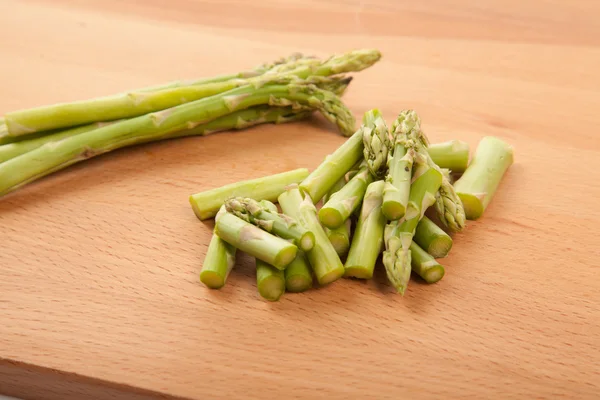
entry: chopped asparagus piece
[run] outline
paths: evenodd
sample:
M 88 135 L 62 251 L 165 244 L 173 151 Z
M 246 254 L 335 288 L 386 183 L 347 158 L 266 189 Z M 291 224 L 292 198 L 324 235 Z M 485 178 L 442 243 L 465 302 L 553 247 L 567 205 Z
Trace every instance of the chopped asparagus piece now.
M 256 259 L 256 268 L 257 288 L 260 295 L 265 299 L 269 301 L 277 301 L 284 294 L 286 286 L 284 271 L 276 268 L 259 259 Z
M 290 185 L 285 192 L 280 195 L 278 199 L 280 205 L 284 213 L 291 216 L 299 221 L 304 227 L 313 232 L 315 236 L 315 244 L 313 248 L 307 252 L 307 256 L 312 267 L 319 284 L 325 285 L 338 279 L 344 274 L 344 268 L 337 253 L 328 239 L 323 229 L 318 220 L 316 213 L 316 209 L 309 195 L 305 195 L 304 200 L 300 191 L 296 185 Z
M 263 200 L 276 201 L 279 195 L 284 192 L 286 187 L 291 184 L 298 183 L 308 176 L 309 171 L 305 168 L 301 168 L 273 175 L 263 177 L 234 183 L 213 189 L 191 195 L 189 200 L 195 213 L 199 219 L 203 220 L 212 218 L 227 199 L 238 196 L 250 198 L 257 200 Z
M 436 261 L 433 257 L 420 247 L 413 241 L 410 245 L 411 265 L 412 270 L 416 273 L 428 283 L 435 283 L 442 279 L 445 273 L 444 267 Z
M 200 274 L 200 281 L 210 288 L 214 289 L 218 289 L 224 286 L 228 276 L 235 263 L 235 257 L 236 249 L 232 246 L 219 238 L 219 236 L 213 233 L 202 267 Z
M 426 216 L 424 216 L 419 222 L 417 226 L 413 240 L 423 249 L 433 257 L 436 258 L 445 258 L 451 250 L 453 242 L 450 236 L 445 232 L 434 222 Z
M 458 140 L 452 140 L 444 142 L 432 144 L 428 146 L 427 151 L 434 163 L 441 168 L 445 168 L 457 173 L 463 173 L 467 168 L 469 161 L 469 146 L 466 142 Z
M 349 249 L 350 245 L 351 225 L 351 221 L 349 217 L 341 226 L 336 228 L 332 229 L 324 227 L 324 230 L 331 243 L 339 256 L 342 257 L 346 255 Z
M 352 242 L 348 257 L 345 264 L 345 276 L 367 279 L 372 278 L 376 261 L 383 244 L 384 229 L 386 224 L 386 219 L 381 209 L 383 198 L 384 181 L 380 180 L 370 184 L 367 188 L 362 205 L 360 215 Z
M 467 218 L 472 220 L 479 219 L 491 201 L 505 173 L 512 164 L 514 159 L 514 151 L 512 146 L 500 139 L 492 136 L 487 136 L 480 141 L 470 165 L 460 179 L 455 183 L 454 187 L 463 204 Z
M 275 267 L 282 270 L 296 257 L 297 250 L 296 246 L 253 225 L 243 220 L 228 212 L 226 212 L 216 218 L 215 231 L 217 235 L 225 241 L 238 249 Z
M 305 291 L 311 288 L 313 284 L 313 279 L 311 270 L 305 254 L 301 251 L 298 251 L 296 258 L 286 267 L 285 274 L 286 290 L 289 292 L 296 293 Z
M 372 175 L 378 179 L 383 179 L 387 173 L 387 166 L 388 154 L 392 149 L 392 141 L 393 139 L 379 110 L 373 109 L 365 113 L 363 117 L 363 139 L 364 149 L 363 153 L 369 169 Z

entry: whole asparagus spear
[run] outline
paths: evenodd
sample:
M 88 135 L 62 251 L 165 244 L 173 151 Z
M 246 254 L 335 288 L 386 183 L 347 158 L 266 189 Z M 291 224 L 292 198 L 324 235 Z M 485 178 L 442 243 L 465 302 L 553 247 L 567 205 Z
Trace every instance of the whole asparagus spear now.
M 250 198 L 238 197 L 234 197 L 225 202 L 226 210 L 247 222 L 251 223 L 268 232 L 290 241 L 304 251 L 309 251 L 314 245 L 315 237 L 313 233 L 299 224 L 295 219 L 284 214 L 273 212 L 259 203 L 259 202 Z
M 167 109 L 192 101 L 208 97 L 250 84 L 259 86 L 264 78 L 260 76 L 246 79 L 239 79 L 219 80 L 206 83 L 164 88 L 158 90 L 124 93 L 112 96 L 69 103 L 56 104 L 11 112 L 4 116 L 8 135 L 13 136 L 19 136 L 52 129 L 77 126 L 93 122 L 106 121 L 134 117 Z M 380 59 L 380 53 L 376 50 L 361 50 L 331 57 L 318 65 L 301 65 L 288 71 L 264 77 L 271 80 L 274 76 L 297 76 L 301 78 L 307 78 L 311 76 L 326 76 L 365 69 Z M 298 63 L 294 59 L 291 64 Z
M 160 137 L 187 128 L 191 128 L 239 110 L 266 104 L 281 106 L 291 106 L 312 107 L 318 109 L 330 120 L 337 123 L 342 131 L 348 132 L 354 129 L 354 116 L 333 93 L 319 89 L 313 83 L 314 79 L 302 81 L 295 78 L 279 78 L 258 88 L 249 85 L 218 95 L 188 103 L 169 109 L 130 119 L 67 138 L 55 143 L 49 143 L 34 150 L 0 164 L 0 194 L 4 194 L 18 187 L 70 165 L 109 151 Z M 319 80 L 337 80 L 334 78 L 320 78 Z

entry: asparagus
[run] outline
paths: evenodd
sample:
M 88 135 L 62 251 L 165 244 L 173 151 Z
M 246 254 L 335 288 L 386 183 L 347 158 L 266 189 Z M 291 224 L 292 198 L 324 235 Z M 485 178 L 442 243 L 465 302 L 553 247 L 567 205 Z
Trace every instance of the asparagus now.
M 223 287 L 235 263 L 236 248 L 232 246 L 223 240 L 215 233 L 213 233 L 203 264 L 200 274 L 200 281 L 210 288 L 217 289 Z M 219 215 L 224 214 L 224 208 L 222 208 Z
M 259 259 L 256 259 L 256 270 L 257 288 L 260 295 L 265 299 L 269 301 L 277 301 L 284 294 L 286 286 L 284 271 L 274 267 Z
M 270 211 L 269 208 L 262 205 L 257 201 L 250 198 L 238 197 L 234 197 L 229 199 L 224 203 L 227 211 L 248 222 L 270 233 L 289 240 L 303 251 L 308 251 L 313 247 L 315 238 L 313 233 L 303 227 L 294 219 L 284 214 Z
M 383 198 L 384 181 L 380 180 L 370 184 L 367 188 L 362 205 L 360 215 L 352 242 L 348 257 L 345 264 L 345 276 L 367 279 L 372 278 L 376 261 L 383 244 L 384 229 L 386 224 L 386 219 L 381 210 Z
M 134 117 L 167 109 L 186 103 L 218 94 L 250 84 L 259 86 L 264 79 L 261 75 L 246 79 L 239 79 L 235 78 L 226 80 L 220 78 L 203 82 L 199 84 L 184 85 L 175 87 L 171 86 L 156 89 L 137 91 L 70 103 L 62 103 L 11 112 L 5 115 L 5 121 L 9 136 L 18 136 L 52 129 L 69 127 L 101 121 L 107 121 Z M 361 50 L 331 57 L 318 65 L 304 65 L 300 62 L 297 68 L 290 68 L 285 73 L 280 70 L 279 74 L 308 78 L 310 76 L 326 76 L 353 71 L 359 71 L 370 66 L 379 60 L 381 54 L 376 50 Z M 276 74 L 268 75 L 264 78 L 272 79 Z M 290 64 L 295 64 L 297 60 L 292 60 Z
M 373 178 L 366 163 L 365 163 L 354 177 L 338 191 L 332 195 L 319 211 L 319 220 L 325 226 L 331 229 L 339 227 L 348 219 L 361 203 L 368 185 L 372 182 Z
M 316 209 L 309 195 L 305 195 L 304 200 L 297 185 L 291 185 L 279 196 L 278 201 L 284 213 L 296 219 L 306 228 L 314 233 L 315 237 L 315 244 L 313 248 L 307 252 L 307 256 L 317 279 L 320 285 L 325 285 L 338 279 L 344 274 L 344 268 L 337 253 L 328 239 L 319 222 L 316 213 Z
M 228 212 L 226 212 L 216 218 L 215 231 L 218 236 L 225 241 L 236 248 L 277 268 L 282 270 L 296 257 L 297 247 L 283 239 L 273 235 L 243 220 Z
M 386 179 L 386 183 L 384 188 L 382 209 L 384 214 L 388 220 L 398 220 L 404 216 L 409 198 L 411 177 L 415 153 L 415 146 L 421 139 L 420 119 L 414 111 L 410 110 L 405 110 L 401 112 L 392 126 L 392 135 L 394 142 L 392 151 L 388 155 L 388 161 L 389 169 Z
M 444 267 L 435 260 L 433 256 L 429 254 L 413 241 L 410 245 L 411 265 L 412 270 L 416 273 L 428 283 L 435 283 L 442 279 L 445 273 Z
M 298 251 L 296 258 L 285 268 L 285 277 L 286 291 L 296 293 L 306 291 L 312 287 L 313 281 L 312 273 L 305 254 L 301 251 Z
M 410 277 L 410 270 L 411 258 L 409 249 L 417 226 L 424 213 L 435 201 L 435 194 L 442 183 L 442 175 L 438 169 L 430 167 L 421 154 L 417 152 L 416 165 L 412 185 L 404 219 L 401 223 L 395 221 L 387 226 L 386 243 L 386 249 L 383 254 L 383 261 L 386 271 L 389 280 L 399 293 L 404 294 Z
M 428 145 L 427 151 L 433 162 L 441 168 L 445 168 L 457 173 L 462 173 L 466 170 L 469 160 L 469 147 L 468 143 L 458 140 L 452 140 L 445 142 Z
M 413 240 L 428 253 L 435 258 L 442 258 L 447 256 L 451 249 L 453 242 L 450 236 L 445 232 L 434 222 L 426 216 L 424 216 L 419 222 L 417 226 Z
M 319 89 L 308 81 L 299 81 L 295 78 L 277 80 L 270 84 L 266 84 L 257 89 L 251 86 L 242 87 L 223 94 L 188 103 L 156 113 L 141 116 L 66 138 L 58 142 L 49 143 L 23 155 L 0 164 L 0 194 L 6 193 L 34 180 L 70 165 L 112 150 L 156 138 L 187 127 L 190 128 L 236 111 L 263 104 L 294 107 L 295 104 L 317 108 L 328 118 L 336 121 L 342 130 L 348 130 L 354 123 L 354 118 L 336 95 Z
M 341 257 L 346 255 L 350 246 L 351 220 L 347 219 L 343 224 L 336 228 L 332 229 L 324 227 L 324 231 L 338 254 Z M 333 194 L 338 191 L 347 183 L 345 178 L 341 178 L 330 190 L 323 198 L 323 203 L 326 203 Z
M 338 181 L 362 158 L 363 146 L 362 129 L 359 129 L 349 138 L 335 151 L 331 154 L 314 170 L 304 179 L 300 185 L 300 189 L 309 195 L 316 205 L 323 197 L 333 186 Z
M 251 198 L 257 200 L 263 200 L 276 201 L 279 195 L 284 192 L 286 187 L 291 184 L 298 183 L 308 175 L 308 169 L 301 168 L 273 175 L 263 177 L 234 183 L 213 189 L 191 195 L 189 199 L 191 205 L 197 217 L 201 220 L 205 220 L 214 217 L 219 209 L 225 202 L 229 198 L 237 196 Z
M 514 159 L 514 152 L 512 146 L 498 138 L 490 136 L 486 136 L 479 143 L 471 163 L 465 172 L 455 184 L 455 189 L 464 205 L 466 217 L 473 220 L 478 219 L 483 213 L 491 201 L 505 173 L 512 164 Z
M 377 108 L 365 113 L 363 117 L 363 140 L 364 148 L 363 153 L 369 169 L 372 175 L 378 179 L 383 179 L 387 172 L 387 164 L 388 154 L 392 146 L 392 137 L 380 112 Z

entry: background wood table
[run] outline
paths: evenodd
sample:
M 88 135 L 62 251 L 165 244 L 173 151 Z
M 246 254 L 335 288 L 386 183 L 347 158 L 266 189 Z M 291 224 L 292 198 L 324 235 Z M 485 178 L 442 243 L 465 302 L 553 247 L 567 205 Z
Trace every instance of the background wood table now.
M 372 69 L 359 73 L 344 99 L 358 117 L 369 108 L 379 107 L 390 122 L 402 108 L 414 108 L 422 115 L 425 130 L 434 142 L 458 137 L 475 147 L 483 135 L 497 135 L 516 146 L 515 162 L 483 219 L 469 223 L 446 260 L 447 275 L 439 284 L 428 286 L 413 280 L 404 299 L 392 292 L 381 269 L 370 283 L 340 280 L 325 290 L 286 296 L 276 304 L 265 303 L 256 293 L 253 268 L 247 257 L 235 269 L 223 291 L 208 291 L 197 279 L 213 226 L 197 221 L 188 204 L 189 194 L 239 180 L 301 167 L 313 168 L 344 140 L 322 120 L 141 146 L 116 152 L 70 168 L 0 199 L 0 393 L 30 398 L 140 398 L 158 396 L 193 398 L 413 398 L 560 398 L 597 399 L 600 394 L 600 282 L 599 278 L 600 120 L 600 1 L 563 1 L 481 0 L 411 2 L 390 0 L 353 1 L 133 0 L 63 0 L 29 1 L 0 0 L 0 113 L 27 107 L 110 94 L 136 87 L 242 69 L 298 51 L 322 56 L 364 46 L 381 49 L 385 58 Z

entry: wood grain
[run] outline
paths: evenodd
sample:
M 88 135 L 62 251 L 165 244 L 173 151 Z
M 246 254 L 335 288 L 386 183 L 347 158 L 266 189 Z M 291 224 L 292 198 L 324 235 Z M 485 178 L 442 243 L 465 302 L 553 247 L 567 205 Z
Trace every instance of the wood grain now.
M 600 2 L 589 0 L 484 1 L 310 1 L 125 0 L 0 0 L 0 114 L 20 108 L 105 95 L 136 87 L 242 69 L 297 51 L 323 55 L 359 47 L 377 47 L 385 56 L 374 68 L 357 74 L 344 100 L 358 117 L 369 108 L 379 107 L 390 122 L 402 108 L 416 108 L 432 141 L 460 138 L 475 147 L 483 135 L 496 135 L 515 145 L 516 159 L 484 217 L 456 236 L 443 281 L 431 287 L 413 279 L 404 299 L 392 293 L 380 268 L 372 282 L 339 281 L 325 289 L 285 296 L 276 305 L 262 301 L 256 291 L 252 262 L 243 256 L 223 291 L 209 291 L 199 283 L 198 274 L 213 226 L 197 221 L 188 204 L 189 194 L 239 180 L 301 167 L 313 168 L 344 140 L 323 120 L 144 145 L 111 153 L 57 173 L 0 200 L 0 393 L 28 398 L 291 398 L 368 399 L 501 398 L 505 399 L 558 398 L 597 399 L 600 394 L 600 249 L 598 245 L 600 182 L 600 72 Z

